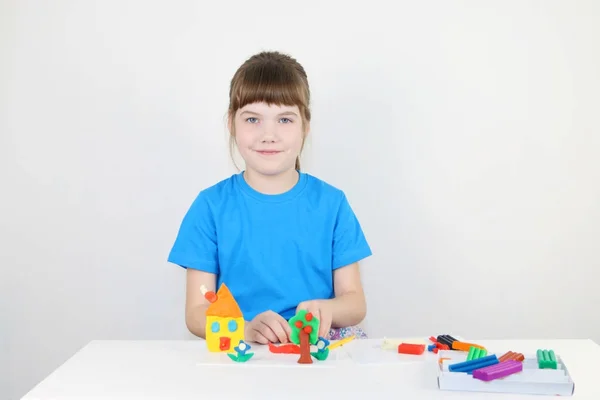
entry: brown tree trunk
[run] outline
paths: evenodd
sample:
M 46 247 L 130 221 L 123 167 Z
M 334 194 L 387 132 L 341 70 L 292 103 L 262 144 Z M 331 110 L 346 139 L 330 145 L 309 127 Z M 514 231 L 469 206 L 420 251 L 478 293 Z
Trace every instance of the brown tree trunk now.
M 312 357 L 310 353 L 310 349 L 309 336 L 302 328 L 300 331 L 300 357 L 297 363 L 305 364 L 309 364 L 313 363 Z

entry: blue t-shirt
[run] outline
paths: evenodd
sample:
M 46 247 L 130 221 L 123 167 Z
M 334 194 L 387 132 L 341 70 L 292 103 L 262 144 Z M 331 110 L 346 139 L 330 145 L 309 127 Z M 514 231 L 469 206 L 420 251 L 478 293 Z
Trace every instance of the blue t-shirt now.
M 185 267 L 217 274 L 217 288 L 224 282 L 235 297 L 247 321 L 269 309 L 288 319 L 294 316 L 298 303 L 308 300 L 334 298 L 333 270 L 359 261 L 372 254 L 359 223 L 344 193 L 340 190 L 306 173 L 299 173 L 299 180 L 293 188 L 283 194 L 267 195 L 256 191 L 246 183 L 242 171 L 200 192 L 183 219 L 179 232 L 167 261 Z

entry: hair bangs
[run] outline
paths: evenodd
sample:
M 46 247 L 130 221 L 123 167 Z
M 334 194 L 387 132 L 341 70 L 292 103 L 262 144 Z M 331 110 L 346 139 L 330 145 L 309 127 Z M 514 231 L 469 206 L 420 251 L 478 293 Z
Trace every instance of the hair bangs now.
M 289 66 L 276 63 L 255 64 L 240 72 L 238 79 L 234 79 L 230 92 L 231 110 L 229 111 L 235 112 L 246 105 L 258 102 L 263 102 L 272 105 L 276 105 L 297 106 L 302 109 L 308 108 L 308 95 L 304 89 L 306 86 L 293 68 Z

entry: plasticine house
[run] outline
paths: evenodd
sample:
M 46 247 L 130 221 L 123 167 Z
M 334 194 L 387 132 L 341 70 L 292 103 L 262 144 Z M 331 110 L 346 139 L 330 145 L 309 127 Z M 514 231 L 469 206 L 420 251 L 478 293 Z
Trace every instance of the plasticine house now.
M 242 339 L 244 341 L 244 320 L 242 312 L 238 304 L 228 288 L 225 284 L 222 283 L 216 295 L 212 292 L 205 292 L 204 295 L 211 303 L 206 312 L 206 338 L 208 350 L 212 352 L 232 352 Z

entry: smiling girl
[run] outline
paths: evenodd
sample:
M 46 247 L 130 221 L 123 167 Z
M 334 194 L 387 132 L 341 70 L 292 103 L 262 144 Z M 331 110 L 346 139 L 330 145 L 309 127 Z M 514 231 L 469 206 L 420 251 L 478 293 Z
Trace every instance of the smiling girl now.
M 201 293 L 201 285 L 214 292 L 224 282 L 236 298 L 245 318 L 245 337 L 247 341 L 262 343 L 286 343 L 290 341 L 289 319 L 302 309 L 312 312 L 320 321 L 319 336 L 335 340 L 355 334 L 359 338 L 367 336 L 357 326 L 366 316 L 366 304 L 359 271 L 359 262 L 372 254 L 358 221 L 343 191 L 309 174 L 301 172 L 299 158 L 310 129 L 310 91 L 305 70 L 295 59 L 277 52 L 262 52 L 251 57 L 237 70 L 231 82 L 229 95 L 228 126 L 232 146 L 236 146 L 245 162 L 245 170 L 200 191 L 184 217 L 168 260 L 187 270 L 186 323 L 190 332 L 202 338 L 206 338 L 205 313 L 209 303 Z

